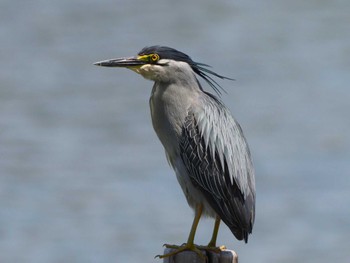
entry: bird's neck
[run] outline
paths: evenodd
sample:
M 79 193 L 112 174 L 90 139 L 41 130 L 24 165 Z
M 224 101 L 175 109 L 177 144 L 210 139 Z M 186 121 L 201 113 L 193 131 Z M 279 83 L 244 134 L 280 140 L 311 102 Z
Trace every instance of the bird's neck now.
M 171 160 L 172 156 L 176 156 L 183 125 L 189 109 L 199 95 L 200 90 L 194 91 L 178 85 L 169 83 L 155 82 L 149 102 L 150 106 L 153 126 L 155 131 L 167 152 L 169 156 L 169 160 Z

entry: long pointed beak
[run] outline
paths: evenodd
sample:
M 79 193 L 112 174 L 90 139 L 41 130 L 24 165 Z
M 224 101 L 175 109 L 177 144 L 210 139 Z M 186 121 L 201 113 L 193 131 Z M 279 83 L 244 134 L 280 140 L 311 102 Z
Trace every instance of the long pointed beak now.
M 95 64 L 93 65 L 108 67 L 136 67 L 141 66 L 146 64 L 146 62 L 139 59 L 135 57 L 130 57 L 128 58 L 120 58 L 105 60 L 93 63 Z

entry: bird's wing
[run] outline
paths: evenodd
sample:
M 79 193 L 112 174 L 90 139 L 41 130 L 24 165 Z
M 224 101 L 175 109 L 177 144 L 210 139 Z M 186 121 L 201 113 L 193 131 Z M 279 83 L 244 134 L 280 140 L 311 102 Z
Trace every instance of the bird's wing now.
M 208 201 L 221 218 L 230 228 L 237 238 L 247 240 L 248 233 L 251 233 L 252 227 L 254 221 L 255 197 L 255 189 L 254 172 L 248 146 L 239 125 L 234 119 L 226 107 L 220 102 L 212 96 L 205 95 L 202 102 L 195 107 L 190 108 L 184 124 L 180 146 L 181 156 L 193 184 L 201 190 L 206 197 Z

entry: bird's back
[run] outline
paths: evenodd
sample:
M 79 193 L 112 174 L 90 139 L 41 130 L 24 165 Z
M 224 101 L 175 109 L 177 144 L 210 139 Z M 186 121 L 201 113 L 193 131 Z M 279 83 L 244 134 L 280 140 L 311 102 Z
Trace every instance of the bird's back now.
M 201 190 L 204 195 L 211 206 L 231 230 L 237 239 L 247 241 L 249 232 L 250 234 L 254 223 L 255 211 L 255 183 L 254 172 L 248 146 L 240 126 L 235 120 L 227 108 L 217 99 L 212 95 L 203 93 L 201 107 L 192 108 L 186 117 L 181 144 L 181 155 L 184 162 L 188 168 L 188 173 L 194 185 Z

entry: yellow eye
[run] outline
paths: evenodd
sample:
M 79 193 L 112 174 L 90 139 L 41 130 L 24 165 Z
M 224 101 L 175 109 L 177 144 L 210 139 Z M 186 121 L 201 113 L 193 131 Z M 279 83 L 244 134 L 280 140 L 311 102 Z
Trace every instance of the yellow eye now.
M 150 58 L 152 62 L 156 62 L 160 59 L 158 54 L 152 54 L 150 57 Z

